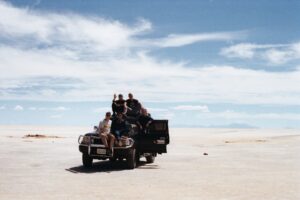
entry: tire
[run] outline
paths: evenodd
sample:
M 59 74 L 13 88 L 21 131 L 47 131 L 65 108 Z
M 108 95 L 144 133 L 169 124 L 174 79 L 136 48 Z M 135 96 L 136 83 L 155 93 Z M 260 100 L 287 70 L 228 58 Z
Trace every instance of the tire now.
M 82 162 L 84 167 L 88 168 L 92 167 L 93 159 L 94 158 L 91 158 L 88 154 L 84 153 L 82 155 Z
M 155 156 L 151 155 L 150 156 L 146 156 L 146 159 L 147 163 L 154 163 L 155 159 Z
M 136 152 L 136 160 L 137 166 L 140 162 L 140 154 Z
M 136 166 L 136 149 L 134 148 L 132 149 L 130 149 L 126 160 L 128 169 L 134 169 Z
M 110 162 L 115 162 L 117 158 L 113 157 L 112 157 L 110 158 L 109 159 Z

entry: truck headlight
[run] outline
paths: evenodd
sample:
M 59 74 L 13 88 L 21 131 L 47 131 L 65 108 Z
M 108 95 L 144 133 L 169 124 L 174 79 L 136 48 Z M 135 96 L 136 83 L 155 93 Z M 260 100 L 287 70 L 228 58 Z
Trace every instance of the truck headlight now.
M 84 144 L 90 144 L 90 137 L 88 136 L 84 136 L 82 139 L 81 143 Z

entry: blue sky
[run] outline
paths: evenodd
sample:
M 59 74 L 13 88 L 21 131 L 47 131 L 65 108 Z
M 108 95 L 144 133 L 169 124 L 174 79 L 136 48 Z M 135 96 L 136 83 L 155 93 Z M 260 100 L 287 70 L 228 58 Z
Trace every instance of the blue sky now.
M 300 26 L 299 1 L 221 1 L 216 0 L 198 1 L 87 1 L 80 0 L 68 1 L 41 1 L 17 0 L 15 1 L 0 1 L 0 124 L 89 125 L 96 124 L 105 112 L 109 110 L 111 98 L 114 93 L 133 93 L 152 114 L 155 118 L 168 118 L 173 127 L 239 127 L 300 128 Z

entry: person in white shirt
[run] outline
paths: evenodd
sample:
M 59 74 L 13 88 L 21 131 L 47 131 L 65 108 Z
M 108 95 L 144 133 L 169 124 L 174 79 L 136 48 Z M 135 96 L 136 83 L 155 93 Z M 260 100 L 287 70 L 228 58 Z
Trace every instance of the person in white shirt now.
M 111 113 L 109 112 L 107 112 L 104 119 L 101 121 L 100 122 L 98 127 L 100 137 L 102 141 L 102 142 L 108 150 L 109 154 L 112 154 L 113 146 L 115 140 L 115 136 L 114 135 L 110 133 L 111 125 Z

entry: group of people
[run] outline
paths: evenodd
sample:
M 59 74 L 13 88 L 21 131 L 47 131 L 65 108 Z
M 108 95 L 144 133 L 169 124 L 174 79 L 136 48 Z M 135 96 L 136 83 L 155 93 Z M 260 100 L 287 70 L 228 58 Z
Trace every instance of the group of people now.
M 149 126 L 153 120 L 146 110 L 136 98 L 135 100 L 130 92 L 128 95 L 128 99 L 124 101 L 122 93 L 118 95 L 118 100 L 116 94 L 114 94 L 112 105 L 112 112 L 107 112 L 104 119 L 100 121 L 98 128 L 98 132 L 103 143 L 108 150 L 108 154 L 113 155 L 113 145 L 119 146 L 123 145 L 122 144 L 121 138 L 127 137 L 129 131 L 128 126 L 129 122 L 132 124 L 136 124 L 139 130 L 139 134 L 145 134 L 147 131 Z

